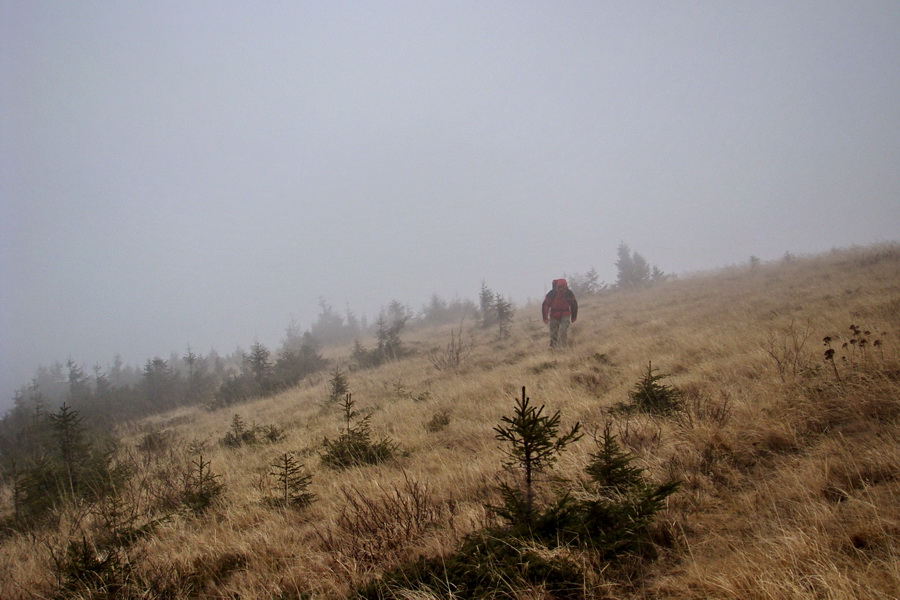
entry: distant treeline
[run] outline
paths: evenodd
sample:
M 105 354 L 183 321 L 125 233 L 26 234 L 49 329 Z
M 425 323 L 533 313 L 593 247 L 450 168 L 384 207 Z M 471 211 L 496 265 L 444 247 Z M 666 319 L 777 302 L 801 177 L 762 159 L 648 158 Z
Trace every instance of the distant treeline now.
M 359 319 L 348 309 L 343 316 L 322 299 L 317 320 L 305 331 L 295 320 L 289 324 L 279 347 L 274 352 L 257 341 L 246 351 L 240 348 L 227 355 L 220 355 L 214 348 L 206 354 L 197 353 L 190 345 L 182 354 L 172 353 L 166 358 L 155 356 L 139 367 L 126 364 L 118 355 L 106 369 L 97 364 L 89 370 L 75 360 L 38 367 L 29 383 L 14 392 L 13 407 L 2 420 L 2 424 L 23 421 L 53 410 L 65 403 L 93 422 L 118 422 L 190 405 L 220 406 L 274 393 L 296 385 L 306 377 L 322 371 L 329 366 L 319 351 L 325 346 L 356 343 L 350 360 L 359 368 L 374 366 L 405 351 L 399 340 L 399 333 L 406 328 L 426 327 L 479 319 L 479 308 L 474 301 L 458 299 L 447 301 L 435 294 L 418 313 L 397 300 L 392 300 L 371 325 L 365 317 Z M 375 337 L 376 345 L 369 351 L 360 340 Z
M 305 330 L 295 320 L 289 324 L 279 347 L 274 351 L 257 341 L 246 351 L 240 348 L 223 357 L 213 349 L 204 355 L 188 346 L 184 352 L 150 358 L 140 367 L 128 365 L 118 355 L 106 369 L 97 364 L 89 370 L 75 360 L 38 367 L 29 383 L 14 392 L 14 406 L 0 422 L 0 437 L 12 422 L 21 423 L 53 410 L 65 403 L 95 423 L 112 423 L 158 413 L 182 406 L 203 405 L 213 408 L 272 394 L 296 385 L 305 378 L 330 368 L 320 351 L 323 346 L 354 345 L 346 362 L 353 368 L 368 368 L 409 353 L 400 338 L 401 331 L 468 321 L 481 327 L 498 326 L 500 338 L 506 336 L 514 310 L 511 302 L 482 282 L 477 301 L 457 298 L 449 301 L 435 294 L 418 312 L 398 300 L 392 300 L 379 314 L 374 324 L 356 316 L 349 308 L 342 315 L 324 299 L 320 299 L 317 320 Z M 600 281 L 595 268 L 583 273 L 564 274 L 572 290 L 581 297 L 652 283 L 667 278 L 658 268 L 649 264 L 623 242 L 619 245 L 616 264 L 618 275 L 616 284 L 612 286 Z M 361 340 L 372 338 L 376 341 L 372 348 L 367 348 Z

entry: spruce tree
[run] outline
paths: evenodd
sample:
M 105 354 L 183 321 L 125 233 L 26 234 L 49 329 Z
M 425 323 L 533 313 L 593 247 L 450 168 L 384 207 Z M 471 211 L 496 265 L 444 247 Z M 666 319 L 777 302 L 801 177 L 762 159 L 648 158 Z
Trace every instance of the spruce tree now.
M 514 310 L 511 303 L 498 293 L 495 298 L 494 307 L 495 318 L 498 326 L 498 338 L 502 340 L 509 337 L 512 321 L 514 314 Z
M 632 252 L 628 245 L 624 242 L 620 242 L 617 251 L 617 260 L 615 264 L 617 268 L 617 288 L 622 289 L 632 288 L 665 280 L 667 276 L 655 265 L 651 266 L 643 256 L 636 251 Z
M 403 345 L 400 335 L 408 320 L 408 316 L 404 316 L 397 313 L 390 320 L 383 315 L 380 315 L 377 321 L 376 339 L 377 345 L 374 351 L 374 356 L 376 365 L 403 357 L 407 352 Z
M 341 404 L 344 415 L 345 427 L 334 441 L 324 438 L 323 444 L 324 449 L 321 454 L 322 462 L 329 467 L 339 469 L 368 464 L 376 464 L 387 460 L 393 457 L 399 449 L 398 444 L 386 438 L 379 440 L 372 440 L 371 434 L 370 415 L 361 416 L 359 412 L 355 410 L 355 402 L 349 392 Z
M 275 480 L 274 490 L 276 495 L 268 499 L 270 503 L 281 506 L 289 506 L 300 507 L 311 503 L 316 496 L 308 491 L 312 477 L 304 472 L 304 466 L 290 453 L 282 453 L 271 466 L 270 476 Z
M 632 271 L 631 278 L 634 284 L 637 285 L 648 283 L 650 281 L 651 271 L 651 266 L 642 255 L 635 251 L 632 256 Z
M 248 366 L 249 370 L 260 389 L 264 390 L 268 387 L 273 370 L 273 365 L 271 359 L 271 353 L 263 344 L 256 342 L 251 348 L 250 354 L 248 358 Z
M 298 384 L 302 378 L 320 370 L 325 366 L 327 361 L 319 353 L 319 346 L 317 340 L 307 331 L 292 338 L 288 346 L 287 340 L 280 355 L 275 362 L 274 369 L 274 382 L 272 387 L 290 387 Z
M 224 491 L 224 485 L 219 481 L 221 476 L 211 471 L 211 462 L 204 459 L 202 453 L 198 453 L 197 459 L 191 461 L 191 470 L 185 476 L 181 499 L 188 508 L 197 513 L 205 511 Z
M 619 288 L 625 288 L 635 285 L 634 277 L 633 279 L 634 267 L 631 251 L 628 245 L 624 241 L 619 244 L 617 251 L 617 260 L 615 264 L 617 268 L 617 284 Z
M 346 396 L 350 392 L 349 381 L 347 375 L 340 367 L 335 367 L 330 374 L 331 376 L 328 383 L 329 387 L 329 400 L 335 402 Z
M 58 413 L 48 415 L 59 454 L 58 455 L 65 479 L 65 484 L 69 492 L 74 497 L 79 486 L 80 480 L 79 476 L 83 465 L 89 455 L 88 445 L 85 440 L 85 434 L 80 413 L 64 403 L 60 408 Z
M 481 325 L 484 329 L 489 327 L 496 321 L 495 304 L 495 293 L 482 281 L 479 297 L 479 314 L 481 318 Z
M 682 409 L 683 405 L 681 392 L 676 388 L 659 382 L 669 376 L 664 374 L 658 374 L 659 369 L 654 369 L 649 361 L 647 371 L 629 394 L 632 403 L 630 407 L 622 407 L 626 411 L 635 409 L 639 411 L 657 415 L 668 415 Z
M 369 350 L 356 338 L 351 354 L 351 360 L 361 368 L 367 368 L 375 365 L 376 362 L 373 356 L 373 352 Z
M 232 417 L 231 430 L 225 434 L 223 442 L 226 446 L 234 448 L 241 446 L 246 442 L 253 442 L 247 437 L 252 437 L 252 432 L 247 430 L 246 425 L 240 414 L 236 413 Z
M 200 398 L 202 386 L 198 362 L 200 357 L 194 352 L 190 345 L 188 345 L 185 354 L 181 357 L 188 368 L 187 395 L 189 402 L 197 402 Z
M 640 483 L 642 479 L 643 469 L 632 464 L 634 457 L 621 449 L 614 436 L 611 432 L 611 424 L 607 423 L 601 436 L 595 439 L 597 451 L 590 455 L 590 462 L 585 471 L 589 476 L 592 482 L 603 489 L 610 489 L 618 493 L 622 493 Z
M 548 416 L 543 414 L 545 406 L 536 407 L 531 404 L 523 385 L 521 398 L 516 403 L 514 416 L 501 418 L 502 424 L 494 427 L 495 439 L 509 444 L 502 451 L 506 458 L 505 467 L 520 478 L 520 487 L 503 482 L 500 487 L 503 503 L 501 507 L 492 507 L 501 516 L 507 519 L 515 526 L 531 527 L 535 514 L 535 478 L 554 464 L 565 447 L 581 438 L 580 425 L 577 421 L 568 432 L 559 435 L 560 411 Z
M 673 480 L 657 485 L 645 479 L 643 469 L 632 464 L 636 457 L 621 449 L 608 423 L 600 437 L 594 437 L 597 451 L 591 454 L 591 460 L 585 471 L 590 478 L 584 485 L 584 492 L 568 516 L 567 528 L 564 533 L 576 540 L 590 540 L 593 547 L 607 557 L 611 557 L 639 543 L 646 538 L 647 531 L 657 513 L 665 508 L 667 498 L 678 489 L 680 482 Z
M 76 363 L 71 358 L 67 361 L 68 375 L 68 400 L 79 406 L 83 407 L 85 402 L 89 399 L 91 392 L 89 385 L 89 379 L 81 366 Z
M 180 402 L 179 378 L 177 372 L 173 371 L 167 361 L 157 356 L 152 359 L 148 359 L 143 369 L 142 386 L 147 402 L 149 411 L 159 411 L 173 407 Z

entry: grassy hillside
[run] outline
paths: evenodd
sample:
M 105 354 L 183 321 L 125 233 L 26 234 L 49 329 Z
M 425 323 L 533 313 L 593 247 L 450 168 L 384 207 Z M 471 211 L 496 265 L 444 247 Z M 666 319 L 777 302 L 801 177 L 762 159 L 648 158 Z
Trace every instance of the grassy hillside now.
M 900 596 L 900 246 L 882 245 L 685 277 L 644 289 L 583 299 L 570 350 L 551 352 L 537 306 L 520 307 L 509 338 L 498 342 L 496 332 L 465 323 L 461 328 L 417 331 L 404 340 L 415 354 L 375 369 L 347 373 L 356 409 L 371 414 L 371 435 L 398 443 L 398 457 L 377 465 L 335 470 L 321 464 L 323 438 L 335 439 L 345 425 L 339 404 L 328 401 L 327 375 L 274 397 L 213 412 L 190 408 L 137 423 L 122 431 L 121 461 L 134 471 L 117 500 L 73 507 L 57 515 L 56 526 L 7 534 L 0 545 L 0 598 L 102 597 L 72 571 L 89 571 L 120 597 L 215 598 L 338 598 L 416 557 L 449 556 L 467 534 L 492 524 L 494 517 L 484 506 L 496 502 L 502 455 L 493 427 L 511 412 L 523 385 L 533 401 L 561 414 L 563 429 L 579 421 L 588 434 L 562 454 L 551 478 L 580 478 L 595 446 L 590 436 L 607 425 L 653 481 L 681 480 L 650 532 L 651 546 L 609 562 L 581 548 L 541 549 L 580 567 L 581 578 L 568 597 L 615 598 L 867 599 Z M 651 364 L 683 395 L 684 410 L 668 417 L 616 412 Z M 278 508 L 264 502 L 271 493 L 271 465 L 285 452 L 294 452 L 310 476 L 314 502 L 302 508 Z M 205 511 L 185 509 L 173 499 L 196 471 L 200 454 L 224 489 Z M 235 413 L 250 427 L 274 425 L 284 431 L 281 439 L 231 447 L 221 442 L 233 427 Z M 540 586 L 511 579 L 496 594 L 516 598 L 545 598 Z M 425 591 L 411 582 L 409 591 L 394 587 L 398 598 L 454 597 L 451 590 Z M 435 367 L 461 338 L 463 346 L 458 367 Z M 111 532 L 131 535 L 114 553 L 106 542 Z M 338 365 L 351 353 L 346 347 L 329 352 Z M 13 505 L 7 481 L 3 506 Z

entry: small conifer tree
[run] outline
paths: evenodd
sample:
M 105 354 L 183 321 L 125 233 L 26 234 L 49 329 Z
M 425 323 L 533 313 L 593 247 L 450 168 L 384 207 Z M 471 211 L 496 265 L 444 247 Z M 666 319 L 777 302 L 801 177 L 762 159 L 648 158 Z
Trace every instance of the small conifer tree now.
M 32 462 L 17 481 L 18 485 L 15 491 L 19 505 L 19 514 L 23 523 L 30 524 L 36 523 L 42 520 L 58 502 L 62 496 L 66 495 L 69 491 L 61 481 L 57 465 L 48 455 L 37 455 Z
M 346 373 L 339 367 L 335 367 L 333 371 L 330 374 L 331 376 L 328 382 L 329 388 L 329 400 L 335 402 L 346 396 L 350 391 L 349 381 Z
M 374 359 L 372 351 L 369 350 L 361 343 L 359 339 L 355 339 L 353 349 L 351 352 L 351 360 L 357 365 L 362 368 L 367 368 L 375 365 L 376 361 Z
M 632 403 L 631 407 L 625 407 L 635 409 L 639 411 L 657 415 L 668 415 L 681 410 L 683 406 L 681 392 L 676 388 L 659 382 L 669 376 L 664 374 L 658 374 L 659 369 L 654 369 L 649 361 L 647 371 L 629 394 Z
M 273 364 L 271 360 L 271 352 L 262 344 L 257 342 L 251 347 L 251 351 L 247 359 L 248 363 L 248 369 L 254 380 L 261 390 L 265 390 L 270 384 L 270 380 L 273 373 Z
M 655 265 L 651 266 L 641 254 L 631 250 L 625 242 L 620 242 L 617 251 L 617 260 L 615 264 L 617 268 L 617 288 L 622 289 L 635 288 L 653 282 L 664 281 L 668 277 Z
M 611 426 L 608 422 L 601 435 L 594 440 L 597 448 L 585 470 L 590 479 L 584 483 L 585 492 L 577 503 L 575 509 L 569 512 L 569 522 L 564 533 L 576 539 L 589 540 L 595 549 L 610 557 L 632 547 L 643 539 L 656 514 L 665 507 L 666 499 L 679 488 L 680 482 L 672 480 L 658 485 L 645 479 L 644 469 L 633 465 L 635 457 L 621 449 L 611 430 Z
M 544 406 L 536 407 L 531 404 L 523 385 L 521 398 L 516 403 L 514 416 L 501 418 L 502 424 L 494 427 L 495 439 L 509 444 L 502 450 L 506 458 L 505 467 L 520 477 L 520 486 L 515 486 L 504 482 L 499 485 L 504 504 L 499 507 L 492 507 L 498 514 L 511 522 L 514 526 L 531 527 L 535 512 L 535 479 L 539 474 L 552 466 L 565 447 L 581 438 L 580 426 L 578 422 L 567 432 L 561 435 L 559 431 L 560 411 L 548 416 L 543 414 Z
M 498 338 L 502 340 L 509 337 L 514 311 L 512 304 L 498 293 L 495 298 L 494 305 L 494 313 L 498 328 Z
M 572 273 L 574 274 L 565 273 L 563 277 L 567 280 L 569 289 L 577 296 L 588 296 L 597 295 L 607 291 L 609 285 L 600 281 L 598 272 L 593 266 L 587 273 Z
M 296 507 L 306 506 L 311 503 L 315 497 L 308 489 L 311 482 L 311 475 L 305 473 L 303 465 L 290 453 L 282 453 L 271 466 L 270 477 L 274 478 L 275 484 L 273 490 L 276 494 L 266 500 L 271 504 L 285 507 L 289 506 Z
M 253 430 L 248 430 L 244 421 L 240 414 L 236 413 L 232 417 L 231 429 L 225 435 L 223 439 L 224 445 L 233 448 L 239 447 L 245 443 L 252 443 L 254 435 Z
M 90 445 L 85 438 L 85 429 L 82 423 L 83 419 L 78 411 L 63 403 L 57 413 L 48 415 L 54 440 L 57 445 L 59 463 L 62 468 L 63 484 L 69 494 L 74 498 L 82 489 L 82 477 L 90 467 L 91 457 Z
M 406 350 L 400 337 L 400 334 L 404 328 L 408 320 L 408 316 L 404 315 L 395 315 L 390 323 L 385 317 L 381 316 L 377 320 L 375 357 L 377 365 L 385 362 L 401 358 L 407 354 Z
M 388 439 L 372 440 L 370 422 L 370 414 L 360 417 L 360 413 L 356 411 L 352 395 L 348 393 L 341 405 L 344 415 L 345 427 L 334 441 L 325 438 L 323 442 L 324 450 L 321 455 L 322 461 L 326 466 L 339 469 L 368 464 L 374 464 L 385 461 L 393 457 L 398 450 L 399 445 Z
M 488 328 L 496 321 L 495 302 L 495 294 L 482 280 L 481 288 L 479 294 L 479 315 L 481 319 L 481 324 L 482 328 Z
M 603 489 L 610 489 L 620 494 L 641 482 L 643 469 L 632 464 L 634 457 L 621 449 L 614 436 L 611 432 L 611 424 L 607 423 L 600 437 L 595 438 L 597 451 L 590 455 L 591 460 L 585 471 L 593 483 Z
M 191 470 L 185 475 L 181 498 L 182 502 L 191 510 L 197 513 L 205 511 L 224 491 L 224 485 L 219 480 L 221 476 L 211 472 L 211 462 L 204 459 L 203 454 L 198 454 L 196 460 L 191 460 Z
M 347 393 L 341 403 L 341 408 L 343 412 L 343 416 L 345 423 L 345 432 L 353 429 L 352 421 L 361 414 L 354 408 L 356 404 L 352 397 L 352 394 Z

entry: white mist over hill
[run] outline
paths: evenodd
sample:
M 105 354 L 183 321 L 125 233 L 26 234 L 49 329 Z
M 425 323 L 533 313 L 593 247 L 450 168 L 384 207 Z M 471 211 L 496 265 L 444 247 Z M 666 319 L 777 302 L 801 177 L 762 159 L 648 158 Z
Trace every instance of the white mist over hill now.
M 900 37 L 900 10 L 896 2 L 701 3 L 666 6 L 605 2 L 430 5 L 403 2 L 354 5 L 141 2 L 105 6 L 64 2 L 0 3 L 0 257 L 0 402 L 5 403 L 38 365 L 69 359 L 106 366 L 115 354 L 134 364 L 187 347 L 225 352 L 260 341 L 275 347 L 293 317 L 303 326 L 315 320 L 321 299 L 371 318 L 394 298 L 418 310 L 434 294 L 475 299 L 482 281 L 518 303 L 541 297 L 554 277 L 595 268 L 607 282 L 615 278 L 615 248 L 622 240 L 666 272 L 683 272 L 838 247 L 894 239 L 900 228 Z

